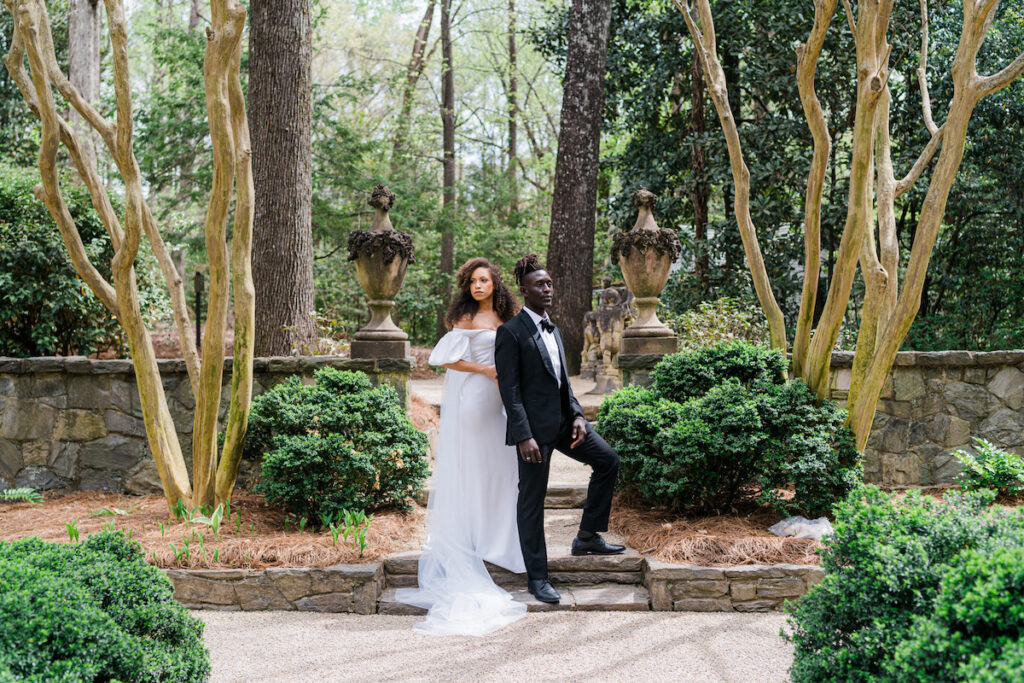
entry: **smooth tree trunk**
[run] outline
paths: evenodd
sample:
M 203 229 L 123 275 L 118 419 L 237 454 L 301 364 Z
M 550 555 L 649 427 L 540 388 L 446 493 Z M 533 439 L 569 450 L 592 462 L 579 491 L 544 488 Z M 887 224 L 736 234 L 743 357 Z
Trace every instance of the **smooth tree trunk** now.
M 311 127 L 311 0 L 255 0 L 251 3 L 249 77 L 249 97 L 253 160 L 253 177 L 256 193 L 254 222 L 253 268 L 256 297 L 256 355 L 277 356 L 309 352 L 316 339 L 311 218 L 312 176 Z
M 706 130 L 704 81 L 699 57 L 695 50 L 693 57 L 691 72 L 691 131 L 695 138 L 691 148 L 692 189 L 690 197 L 693 210 L 694 238 L 694 270 L 700 290 L 701 297 L 706 297 L 710 289 L 710 267 L 707 235 L 708 211 L 707 158 L 703 137 Z
M 548 248 L 546 265 L 554 283 L 555 293 L 551 316 L 562 332 L 569 373 L 576 374 L 580 371 L 580 355 L 583 345 L 583 315 L 590 310 L 593 290 L 593 256 L 599 155 L 605 69 L 611 9 L 610 0 L 574 0 L 569 12 L 568 41 Z
M 412 53 L 406 69 L 406 81 L 403 91 L 402 104 L 396 126 L 393 143 L 391 163 L 391 171 L 393 175 L 398 172 L 407 142 L 410 130 L 413 105 L 417 83 L 424 70 L 426 49 L 436 5 L 436 0 L 429 1 L 414 38 Z
M 447 330 L 444 319 L 447 306 L 452 296 L 452 285 L 454 261 L 454 236 L 453 231 L 456 195 L 455 122 L 454 72 L 452 59 L 453 53 L 451 37 L 451 0 L 441 0 L 442 85 L 441 91 L 442 97 L 441 106 L 443 166 L 442 180 L 443 184 L 442 233 L 439 269 L 441 277 L 441 304 L 438 308 L 436 330 L 437 338 L 443 336 Z
M 252 384 L 253 298 L 250 262 L 253 193 L 248 130 L 240 78 L 241 43 L 247 11 L 235 0 L 213 0 L 204 68 L 207 109 L 214 152 L 214 176 L 206 223 L 211 276 L 211 317 L 207 327 L 207 352 L 200 364 L 186 304 L 183 282 L 145 199 L 144 183 L 134 154 L 127 26 L 122 0 L 104 0 L 110 33 L 115 119 L 106 119 L 58 68 L 45 0 L 4 0 L 15 19 L 15 28 L 4 64 L 29 107 L 41 122 L 38 166 L 42 183 L 35 190 L 56 224 L 77 274 L 118 320 L 124 330 L 137 382 L 146 434 L 169 506 L 215 505 L 228 499 L 234 486 L 248 415 Z M 144 234 L 168 286 L 172 310 L 196 406 L 193 422 L 195 486 L 191 484 L 164 391 L 150 335 L 141 313 L 134 264 Z M 62 144 L 89 192 L 93 206 L 108 235 L 114 252 L 109 283 L 92 263 L 62 194 L 56 156 Z M 226 228 L 233 195 L 235 199 L 232 247 L 235 344 L 231 392 L 223 453 L 218 457 L 216 430 L 224 360 L 221 352 L 226 324 L 227 280 Z M 86 155 L 80 137 L 58 111 L 55 91 L 80 115 L 106 147 L 123 183 L 124 211 L 116 213 L 93 160 Z
M 71 0 L 68 13 L 68 77 L 72 85 L 76 87 L 86 101 L 93 105 L 97 104 L 99 96 L 101 20 L 99 0 Z M 83 151 L 88 161 L 95 163 L 97 138 L 94 131 L 72 107 L 68 121 L 80 139 Z
M 193 31 L 197 29 L 201 18 L 200 9 L 200 0 L 191 0 L 189 21 L 188 25 L 189 31 Z
M 999 0 L 964 0 L 959 44 L 952 60 L 952 95 L 942 126 L 936 126 L 927 87 L 928 0 L 920 1 L 922 25 L 918 79 L 921 92 L 924 126 L 931 138 L 904 177 L 897 179 L 891 156 L 889 83 L 892 55 L 887 39 L 893 12 L 894 0 L 875 0 L 858 3 L 855 17 L 850 0 L 843 0 L 849 28 L 855 38 L 857 66 L 856 103 L 851 143 L 850 180 L 846 220 L 834 258 L 830 254 L 828 291 L 819 317 L 815 320 L 820 262 L 820 224 L 823 186 L 831 153 L 827 122 L 814 89 L 815 72 L 827 31 L 831 28 L 839 0 L 818 0 L 808 40 L 797 46 L 796 76 L 803 109 L 813 138 L 813 157 L 805 191 L 805 278 L 794 343 L 793 369 L 823 400 L 828 394 L 831 355 L 846 313 L 856 273 L 860 271 L 865 290 L 847 400 L 848 422 L 860 450 L 865 448 L 877 403 L 900 348 L 920 307 L 930 256 L 943 219 L 946 202 L 962 159 L 969 121 L 978 101 L 1010 84 L 1024 72 L 1024 52 L 997 73 L 984 77 L 977 72 L 977 54 L 994 19 Z M 728 76 L 720 63 L 710 0 L 694 0 L 696 16 L 687 0 L 674 0 L 684 17 L 699 56 L 728 145 L 736 193 L 735 208 L 756 289 L 771 329 L 772 347 L 786 349 L 785 329 L 759 251 L 755 226 L 749 216 L 750 181 L 726 90 Z M 894 201 L 912 188 L 935 160 L 902 279 Z

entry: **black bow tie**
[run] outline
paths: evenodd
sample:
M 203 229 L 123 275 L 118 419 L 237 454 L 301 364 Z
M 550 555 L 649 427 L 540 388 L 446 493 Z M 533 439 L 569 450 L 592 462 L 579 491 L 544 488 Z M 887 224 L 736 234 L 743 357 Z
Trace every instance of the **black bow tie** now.
M 540 320 L 540 325 L 542 330 L 553 333 L 555 329 L 554 325 L 549 319 L 545 318 Z

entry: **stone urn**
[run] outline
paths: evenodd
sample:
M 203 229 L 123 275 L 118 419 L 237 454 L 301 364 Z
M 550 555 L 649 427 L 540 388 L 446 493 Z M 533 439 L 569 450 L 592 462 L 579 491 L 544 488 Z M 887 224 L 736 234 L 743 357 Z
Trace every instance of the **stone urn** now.
M 358 278 L 367 296 L 371 315 L 370 321 L 355 333 L 351 346 L 351 358 L 407 358 L 410 353 L 408 335 L 394 323 L 391 316 L 394 300 L 404 279 L 407 266 L 414 263 L 412 240 L 409 235 L 395 230 L 390 222 L 389 213 L 396 197 L 386 186 L 378 185 L 374 188 L 368 203 L 377 211 L 369 230 L 357 230 L 350 233 L 348 241 L 349 260 L 354 262 Z
M 633 202 L 638 212 L 636 222 L 632 230 L 615 234 L 611 252 L 612 262 L 620 265 L 626 285 L 635 297 L 633 303 L 637 310 L 636 320 L 622 332 L 621 354 L 662 355 L 678 351 L 678 341 L 674 333 L 658 319 L 657 310 L 660 294 L 667 283 L 671 267 L 681 252 L 681 245 L 676 232 L 658 227 L 653 215 L 656 196 L 645 188 L 640 188 L 633 195 Z

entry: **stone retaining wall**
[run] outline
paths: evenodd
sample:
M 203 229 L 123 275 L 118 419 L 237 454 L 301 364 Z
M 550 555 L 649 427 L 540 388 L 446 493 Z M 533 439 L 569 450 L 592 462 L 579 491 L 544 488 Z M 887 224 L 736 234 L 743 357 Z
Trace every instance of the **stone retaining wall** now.
M 342 564 L 320 568 L 271 568 L 264 570 L 165 570 L 174 587 L 174 598 L 190 609 L 242 610 L 246 611 L 273 610 L 370 614 L 377 613 L 377 603 L 384 586 L 384 572 L 382 563 Z
M 648 559 L 645 564 L 644 581 L 650 595 L 651 609 L 656 611 L 747 612 L 761 612 L 781 609 L 786 600 L 796 600 L 824 578 L 824 569 L 811 565 L 754 565 L 720 568 L 691 565 L 676 565 Z
M 865 452 L 865 477 L 867 481 L 892 485 L 928 485 L 954 482 L 960 466 L 952 454 L 957 450 L 974 451 L 972 437 L 980 437 L 1013 452 L 1024 453 L 1024 351 L 973 352 L 948 351 L 931 353 L 903 352 L 898 354 L 892 373 L 883 390 Z M 832 397 L 843 405 L 849 388 L 853 353 L 835 353 L 832 359 Z
M 92 360 L 82 357 L 22 358 L 0 358 L 0 490 L 13 486 L 30 486 L 37 489 L 66 488 L 86 490 L 111 490 L 141 494 L 161 491 L 156 465 L 148 448 L 133 367 L 130 360 Z M 375 383 L 385 382 L 394 386 L 408 406 L 408 377 L 415 364 L 414 359 L 354 359 L 334 357 L 281 357 L 254 360 L 254 394 L 259 394 L 295 374 L 310 382 L 314 371 L 325 366 L 366 372 Z M 187 466 L 191 469 L 191 444 L 193 397 L 183 360 L 159 360 L 159 365 L 170 412 L 175 424 Z M 224 378 L 220 418 L 226 418 L 231 374 L 231 359 L 225 359 Z M 249 464 L 243 461 L 239 479 L 244 483 Z

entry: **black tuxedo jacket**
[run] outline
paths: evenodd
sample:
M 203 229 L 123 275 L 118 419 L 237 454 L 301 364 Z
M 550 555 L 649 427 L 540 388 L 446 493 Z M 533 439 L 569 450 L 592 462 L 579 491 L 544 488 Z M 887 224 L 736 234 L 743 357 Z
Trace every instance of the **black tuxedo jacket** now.
M 558 439 L 564 416 L 583 416 L 583 410 L 572 392 L 567 373 L 563 342 L 558 328 L 554 331 L 561 363 L 561 388 L 559 388 L 552 362 L 538 328 L 525 309 L 497 329 L 495 345 L 495 360 L 499 389 L 507 416 L 506 445 L 515 445 L 532 437 L 541 445 L 551 445 Z

